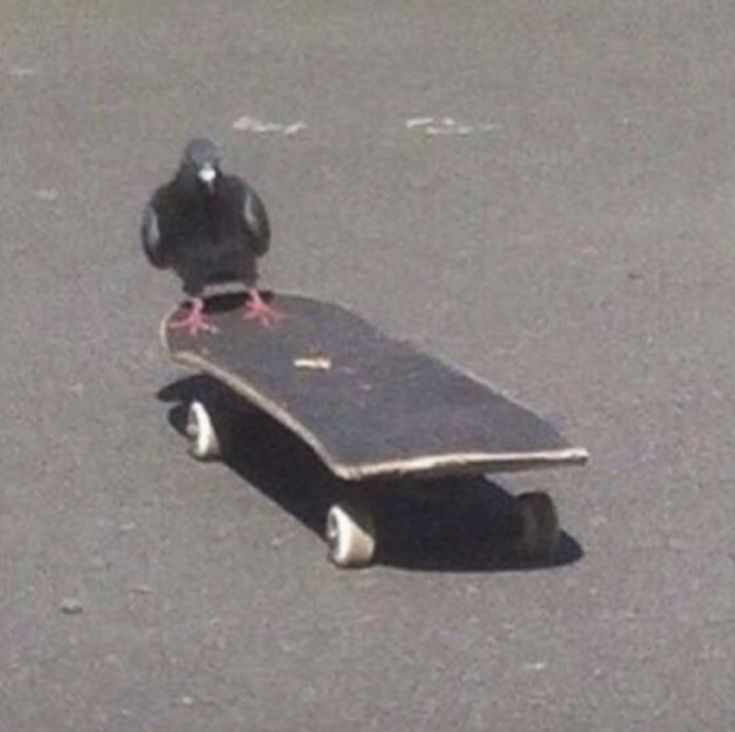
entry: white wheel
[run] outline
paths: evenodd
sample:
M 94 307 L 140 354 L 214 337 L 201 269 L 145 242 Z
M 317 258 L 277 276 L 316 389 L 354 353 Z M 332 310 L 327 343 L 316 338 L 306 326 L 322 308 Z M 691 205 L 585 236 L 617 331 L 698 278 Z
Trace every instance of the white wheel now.
M 517 502 L 518 512 L 520 519 L 520 529 L 519 548 L 520 552 L 525 559 L 537 561 L 551 561 L 558 547 L 560 538 L 560 531 L 557 513 L 552 500 L 548 494 L 541 492 L 534 492 L 518 495 Z
M 191 439 L 190 453 L 199 460 L 206 460 L 221 457 L 221 437 L 217 434 L 212 417 L 202 403 L 194 400 L 190 405 L 187 418 L 186 433 Z
M 343 502 L 333 505 L 328 511 L 326 525 L 326 536 L 329 558 L 336 566 L 344 568 L 366 566 L 372 561 L 375 550 L 375 533 L 373 517 L 369 511 L 352 503 Z

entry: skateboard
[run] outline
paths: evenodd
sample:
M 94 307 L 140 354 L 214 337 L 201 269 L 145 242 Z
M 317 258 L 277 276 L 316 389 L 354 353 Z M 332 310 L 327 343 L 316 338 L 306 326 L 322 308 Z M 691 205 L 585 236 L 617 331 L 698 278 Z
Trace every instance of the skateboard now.
M 569 444 L 553 425 L 472 374 L 415 347 L 409 341 L 386 334 L 362 318 L 339 305 L 299 295 L 279 294 L 274 302 L 287 317 L 270 329 L 242 319 L 242 297 L 223 296 L 206 299 L 206 310 L 216 330 L 194 336 L 169 325 L 182 314 L 179 307 L 161 322 L 162 343 L 175 362 L 210 376 L 287 428 L 311 448 L 333 474 L 343 481 L 367 486 L 377 479 L 422 478 L 515 471 L 585 464 L 588 458 L 586 449 Z M 374 521 L 365 505 L 346 500 L 329 508 L 325 531 L 330 559 L 339 567 L 364 566 L 372 561 L 376 545 Z M 517 498 L 522 527 L 520 549 L 529 559 L 552 555 L 560 534 L 552 499 L 546 493 L 528 493 Z M 201 460 L 219 457 L 225 442 L 237 449 L 236 439 L 224 439 L 225 421 L 200 401 L 189 404 L 187 428 L 192 454 Z

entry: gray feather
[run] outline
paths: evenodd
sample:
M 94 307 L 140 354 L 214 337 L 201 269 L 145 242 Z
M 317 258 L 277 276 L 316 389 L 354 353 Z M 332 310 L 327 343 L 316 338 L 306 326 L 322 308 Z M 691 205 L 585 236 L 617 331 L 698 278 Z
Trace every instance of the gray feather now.
M 161 249 L 161 240 L 160 229 L 157 214 L 150 203 L 144 208 L 141 226 L 141 235 L 144 251 L 149 261 L 156 267 L 161 268 L 164 266 L 164 258 Z
M 261 200 L 255 191 L 245 183 L 245 191 L 243 209 L 243 218 L 246 229 L 250 236 L 252 249 L 259 257 L 267 252 L 270 241 L 270 226 L 267 214 L 264 206 Z

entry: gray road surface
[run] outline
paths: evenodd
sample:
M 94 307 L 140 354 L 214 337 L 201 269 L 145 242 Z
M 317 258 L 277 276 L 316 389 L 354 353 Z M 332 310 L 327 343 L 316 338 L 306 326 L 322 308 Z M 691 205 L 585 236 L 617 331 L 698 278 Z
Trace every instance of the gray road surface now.
M 735 319 L 735 4 L 717 0 L 372 2 L 0 0 L 0 732 L 384 730 L 731 731 L 735 726 L 735 494 L 733 490 Z M 334 299 L 479 373 L 556 420 L 594 456 L 588 470 L 508 477 L 442 494 L 406 495 L 382 508 L 392 538 L 378 567 L 342 574 L 326 563 L 318 529 L 320 466 L 278 430 L 244 435 L 255 448 L 236 465 L 201 466 L 188 459 L 168 411 L 196 385 L 165 359 L 157 340 L 158 319 L 178 295 L 175 280 L 148 267 L 138 248 L 140 206 L 174 166 L 184 140 L 205 131 L 224 143 L 230 166 L 251 178 L 269 206 L 276 235 L 264 276 L 268 285 Z M 526 572 L 495 559 L 501 547 L 504 491 L 551 489 L 568 533 L 561 566 Z

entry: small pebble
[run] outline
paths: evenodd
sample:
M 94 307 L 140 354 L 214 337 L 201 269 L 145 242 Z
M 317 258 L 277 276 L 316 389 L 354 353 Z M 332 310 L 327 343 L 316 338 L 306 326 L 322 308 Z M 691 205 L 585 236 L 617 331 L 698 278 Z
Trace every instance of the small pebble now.
M 83 611 L 83 607 L 81 601 L 75 598 L 64 598 L 61 603 L 60 608 L 62 612 L 66 614 L 71 615 L 81 614 Z

